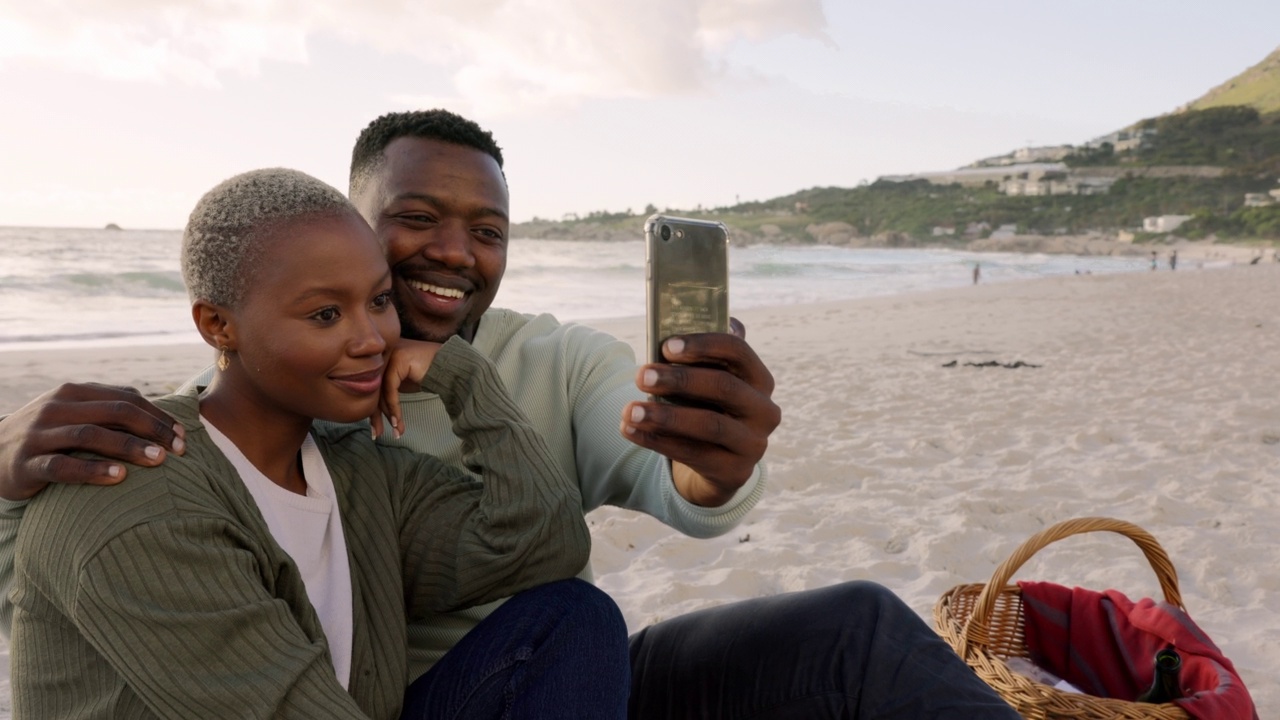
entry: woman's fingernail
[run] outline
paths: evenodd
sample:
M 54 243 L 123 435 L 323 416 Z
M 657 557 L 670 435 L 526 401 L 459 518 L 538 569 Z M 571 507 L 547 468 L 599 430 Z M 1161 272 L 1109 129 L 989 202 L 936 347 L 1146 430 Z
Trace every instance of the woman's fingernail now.
M 658 375 L 655 369 L 647 369 L 643 372 L 642 379 L 643 384 L 647 387 L 655 387 L 658 381 Z
M 631 422 L 636 423 L 642 422 L 645 417 L 645 409 L 641 406 L 634 406 L 631 411 L 630 416 Z
M 183 438 L 179 437 L 175 437 L 174 441 L 172 443 L 172 450 L 176 453 L 182 453 L 185 448 L 185 442 Z
M 185 429 L 183 425 L 179 423 L 175 423 L 172 428 L 175 434 L 179 438 L 185 437 Z
M 148 459 L 155 460 L 161 455 L 161 448 L 154 445 L 148 445 L 144 450 L 144 454 Z
M 684 350 L 685 342 L 679 338 L 672 338 L 667 341 L 665 346 L 667 351 L 673 354 L 679 354 Z
M 110 465 L 107 470 L 108 476 L 114 478 L 119 478 L 122 472 L 122 468 L 117 465 Z

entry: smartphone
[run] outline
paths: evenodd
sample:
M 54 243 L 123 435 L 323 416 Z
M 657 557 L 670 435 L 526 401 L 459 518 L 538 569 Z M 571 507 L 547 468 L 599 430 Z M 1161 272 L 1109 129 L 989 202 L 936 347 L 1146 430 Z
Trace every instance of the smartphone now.
M 728 286 L 728 231 L 723 223 L 655 214 L 647 219 L 644 227 L 646 242 L 647 352 L 648 362 L 665 362 L 661 350 L 664 341 L 674 335 L 729 331 Z

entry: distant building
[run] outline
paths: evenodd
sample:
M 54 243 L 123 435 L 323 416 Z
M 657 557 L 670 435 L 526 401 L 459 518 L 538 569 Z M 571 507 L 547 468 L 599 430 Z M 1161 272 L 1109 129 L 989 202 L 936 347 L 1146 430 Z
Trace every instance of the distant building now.
M 1175 231 L 1181 226 L 1192 218 L 1192 216 L 1186 215 L 1164 215 L 1144 218 L 1143 223 L 1143 231 L 1150 233 L 1163 233 Z
M 1093 195 L 1107 193 L 1117 179 L 1113 177 L 1077 175 L 1071 172 L 1047 170 L 1033 170 L 1006 178 L 1000 183 L 999 188 L 1002 193 L 1011 196 Z
M 1112 145 L 1114 152 L 1118 153 L 1141 148 L 1149 138 L 1153 137 L 1157 132 L 1155 128 L 1132 128 L 1111 133 L 1085 143 L 1084 147 L 1096 149 L 1108 144 Z
M 1016 237 L 1018 226 L 1015 222 L 1010 224 L 1004 224 L 991 233 L 989 237 L 992 239 L 1006 239 Z
M 1028 163 L 1059 162 L 1074 152 L 1075 148 L 1070 145 L 1059 145 L 1057 146 L 1027 147 L 1018 149 L 1011 153 L 982 159 L 975 162 L 969 167 L 973 168 L 990 167 L 1002 167 Z
M 1031 163 L 1027 164 L 993 167 L 962 168 L 950 171 L 930 172 L 902 175 L 883 176 L 878 180 L 892 182 L 902 182 L 918 180 L 926 180 L 935 185 L 943 185 L 958 184 L 965 187 L 982 187 L 988 183 L 997 184 L 1008 178 L 1022 173 L 1041 172 L 1067 172 L 1067 166 L 1061 163 Z
M 1278 202 L 1280 202 L 1280 188 L 1269 191 L 1269 195 L 1274 198 Z
M 932 229 L 932 234 L 934 237 L 949 236 L 955 235 L 957 229 L 953 226 L 934 226 Z
M 1277 192 L 1273 190 L 1271 194 L 1263 193 L 1246 193 L 1244 200 L 1244 207 L 1265 207 L 1274 204 L 1277 200 L 1272 196 Z
M 1025 147 L 1014 151 L 1013 156 L 1014 161 L 1019 163 L 1034 162 L 1057 162 L 1062 160 L 1073 152 L 1074 148 L 1070 145 L 1061 145 L 1057 146 Z
M 1016 196 L 1071 195 L 1105 194 L 1120 176 L 1093 172 L 1085 168 L 1078 173 L 1059 162 L 1043 162 L 1039 163 L 1021 163 L 1012 165 L 971 167 L 948 171 L 882 176 L 877 180 L 887 182 L 905 182 L 923 180 L 935 185 L 946 185 L 957 184 L 963 187 L 981 187 L 993 185 L 1003 193 Z

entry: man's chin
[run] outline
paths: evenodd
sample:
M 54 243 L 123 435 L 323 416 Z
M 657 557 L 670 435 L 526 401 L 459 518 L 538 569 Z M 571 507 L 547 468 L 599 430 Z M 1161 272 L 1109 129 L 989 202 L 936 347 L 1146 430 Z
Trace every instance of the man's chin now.
M 401 337 L 410 340 L 444 343 L 451 337 L 455 335 L 463 335 L 461 324 L 452 326 L 443 324 L 439 325 L 425 326 L 401 316 Z

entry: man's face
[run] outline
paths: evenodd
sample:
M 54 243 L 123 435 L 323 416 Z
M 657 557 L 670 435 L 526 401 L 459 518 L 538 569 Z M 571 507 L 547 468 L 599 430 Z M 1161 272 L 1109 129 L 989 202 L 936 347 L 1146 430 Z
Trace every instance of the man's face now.
M 384 243 L 393 277 L 393 285 L 404 337 L 441 342 L 458 333 L 471 341 L 482 314 L 489 308 L 497 292 L 505 267 L 509 226 L 507 186 L 496 160 L 480 150 L 435 140 L 401 136 L 385 149 L 383 163 L 353 201 Z

